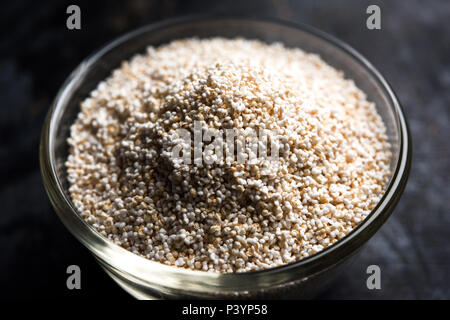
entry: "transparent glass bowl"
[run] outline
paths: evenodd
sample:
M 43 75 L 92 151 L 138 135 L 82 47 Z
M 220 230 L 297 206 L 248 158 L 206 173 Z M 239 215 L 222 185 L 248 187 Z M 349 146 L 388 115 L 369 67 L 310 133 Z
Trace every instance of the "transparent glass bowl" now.
M 411 144 L 405 117 L 394 93 L 380 73 L 363 57 L 344 43 L 311 27 L 273 20 L 234 18 L 217 18 L 204 17 L 177 19 L 149 25 L 127 34 L 112 42 L 82 62 L 63 84 L 48 113 L 43 129 L 40 150 L 41 169 L 46 189 L 54 207 L 63 222 L 76 238 L 88 248 L 111 277 L 128 292 L 138 298 L 311 298 L 322 290 L 342 269 L 349 257 L 363 245 L 380 227 L 391 214 L 404 189 L 409 171 L 411 155 Z M 123 61 L 140 52 L 150 45 L 156 46 L 176 39 L 195 36 L 200 38 L 215 36 L 257 39 L 267 42 L 281 42 L 290 47 L 298 47 L 306 51 L 319 54 L 327 63 L 344 72 L 346 77 L 354 79 L 357 86 L 367 94 L 369 100 L 374 102 L 385 123 L 393 155 L 391 166 L 392 174 L 386 192 L 379 203 L 365 220 L 349 234 L 335 244 L 314 255 L 294 263 L 261 271 L 232 274 L 223 274 L 186 270 L 157 263 L 134 254 L 112 243 L 81 219 L 70 198 L 64 163 L 68 154 L 68 146 L 66 142 L 70 127 L 79 111 L 80 102 Z

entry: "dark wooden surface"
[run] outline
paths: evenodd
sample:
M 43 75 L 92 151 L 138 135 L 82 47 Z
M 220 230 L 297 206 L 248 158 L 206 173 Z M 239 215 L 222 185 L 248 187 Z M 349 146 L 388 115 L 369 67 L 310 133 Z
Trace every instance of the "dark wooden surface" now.
M 450 101 L 450 1 L 305 1 L 122 1 L 70 1 L 82 8 L 82 31 L 68 31 L 65 26 L 67 2 L 61 1 L 15 1 L 1 3 L 0 74 L 0 279 L 1 296 L 8 297 L 129 297 L 106 276 L 87 251 L 74 239 L 60 222 L 50 205 L 41 181 L 38 160 L 39 135 L 46 111 L 61 84 L 75 66 L 91 52 L 123 33 L 139 26 L 166 18 L 193 13 L 242 13 L 268 15 L 311 24 L 347 42 L 368 58 L 389 80 L 404 106 L 411 129 L 414 148 L 412 171 L 406 191 L 394 214 L 364 248 L 353 264 L 333 286 L 318 298 L 397 298 L 450 298 L 450 187 L 448 182 L 450 171 L 449 131 Z M 82 272 L 82 290 L 74 292 L 65 289 L 66 267 L 71 264 L 80 265 Z M 366 9 L 369 4 L 379 4 L 382 15 L 382 30 L 370 31 L 365 28 Z M 380 265 L 382 273 L 382 290 L 370 292 L 366 287 L 366 267 L 372 264 Z

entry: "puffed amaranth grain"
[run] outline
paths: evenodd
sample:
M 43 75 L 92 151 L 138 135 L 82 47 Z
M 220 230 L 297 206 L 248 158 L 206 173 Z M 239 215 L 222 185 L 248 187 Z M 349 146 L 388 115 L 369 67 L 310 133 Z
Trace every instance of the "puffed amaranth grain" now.
M 71 196 L 81 216 L 108 239 L 132 252 L 165 264 L 191 269 L 229 273 L 264 269 L 296 261 L 322 250 L 345 236 L 367 216 L 381 198 L 389 177 L 390 149 L 383 123 L 373 103 L 367 101 L 365 94 L 341 73 L 325 63 L 318 56 L 277 44 L 268 45 L 258 41 L 213 38 L 204 40 L 194 39 L 178 40 L 157 48 L 149 47 L 146 53 L 123 63 L 82 102 L 80 112 L 72 127 L 69 140 L 70 154 L 66 163 Z M 200 121 L 209 128 L 268 129 L 280 139 L 280 155 L 277 161 L 258 159 L 244 163 L 221 161 L 201 165 L 181 163 L 169 157 L 171 148 L 179 142 L 171 134 L 172 130 L 182 128 L 193 130 L 194 121 Z

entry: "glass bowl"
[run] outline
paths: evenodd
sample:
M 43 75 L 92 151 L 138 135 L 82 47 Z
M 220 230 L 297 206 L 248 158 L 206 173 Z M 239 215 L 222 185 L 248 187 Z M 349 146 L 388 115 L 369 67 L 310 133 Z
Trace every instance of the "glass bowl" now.
M 308 26 L 273 20 L 262 19 L 207 17 L 177 19 L 149 25 L 120 37 L 86 59 L 73 71 L 58 93 L 48 113 L 42 133 L 40 151 L 41 169 L 46 189 L 56 211 L 65 225 L 81 243 L 89 249 L 109 275 L 123 288 L 137 298 L 312 298 L 333 280 L 349 259 L 381 226 L 392 212 L 404 189 L 409 171 L 411 156 L 411 144 L 406 121 L 401 107 L 388 83 L 368 61 L 348 45 Z M 297 262 L 261 271 L 230 274 L 222 274 L 188 270 L 153 262 L 126 250 L 106 239 L 79 216 L 69 194 L 64 163 L 68 154 L 68 146 L 66 142 L 70 127 L 79 111 L 80 102 L 123 61 L 137 53 L 144 52 L 148 45 L 157 46 L 178 38 L 219 36 L 230 38 L 238 36 L 250 39 L 258 39 L 268 43 L 280 42 L 289 47 L 298 47 L 306 51 L 319 54 L 327 63 L 344 72 L 346 77 L 354 80 L 357 86 L 367 94 L 369 100 L 375 102 L 378 111 L 385 123 L 393 155 L 391 164 L 392 174 L 385 193 L 379 203 L 362 223 L 341 240 L 320 252 Z

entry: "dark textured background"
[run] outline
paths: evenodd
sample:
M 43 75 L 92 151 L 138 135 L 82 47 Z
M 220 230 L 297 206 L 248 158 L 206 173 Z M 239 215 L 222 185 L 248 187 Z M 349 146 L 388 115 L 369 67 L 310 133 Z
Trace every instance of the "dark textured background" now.
M 68 31 L 65 26 L 67 2 L 61 1 L 22 1 L 2 2 L 0 9 L 0 156 L 0 295 L 6 297 L 89 297 L 96 296 L 130 298 L 106 276 L 88 252 L 69 234 L 52 209 L 44 190 L 39 172 L 38 155 L 39 136 L 45 114 L 60 85 L 81 60 L 94 50 L 127 31 L 142 25 L 166 18 L 193 13 L 243 13 L 276 16 L 284 19 L 311 24 L 347 42 L 368 58 L 390 81 L 404 107 L 411 129 L 414 148 L 412 171 L 405 193 L 394 214 L 366 246 L 354 263 L 345 273 L 321 298 L 445 298 L 450 299 L 450 188 L 448 181 L 450 175 L 449 126 L 450 102 L 450 1 L 314 1 L 122 1 L 70 1 L 82 8 L 82 31 Z M 82 291 L 70 291 L 65 288 L 66 267 L 71 264 L 78 264 L 82 271 Z M 369 4 L 379 4 L 382 15 L 382 30 L 370 31 L 365 28 L 366 9 Z M 371 264 L 379 264 L 382 272 L 382 291 L 369 291 L 366 287 L 366 267 Z

